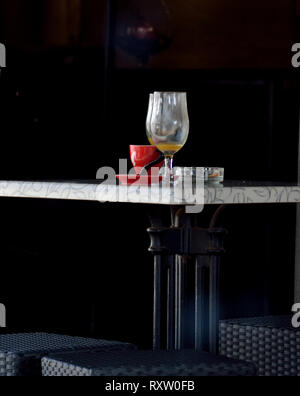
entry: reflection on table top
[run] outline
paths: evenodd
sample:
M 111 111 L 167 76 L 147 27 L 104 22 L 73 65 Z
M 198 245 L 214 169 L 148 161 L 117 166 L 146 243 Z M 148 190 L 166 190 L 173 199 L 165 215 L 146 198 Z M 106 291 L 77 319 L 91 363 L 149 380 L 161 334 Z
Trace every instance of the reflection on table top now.
M 189 191 L 183 189 L 179 192 L 173 188 L 154 185 L 150 189 L 146 186 L 135 185 L 129 186 L 120 186 L 101 181 L 83 181 L 76 180 L 72 181 L 0 181 L 0 197 L 29 198 L 51 199 L 74 200 L 108 202 L 141 203 L 157 204 L 190 205 L 199 204 L 199 199 L 205 204 L 240 204 L 263 203 L 300 203 L 300 185 L 283 183 L 259 182 L 227 181 L 222 184 L 206 184 L 197 191 L 193 190 Z

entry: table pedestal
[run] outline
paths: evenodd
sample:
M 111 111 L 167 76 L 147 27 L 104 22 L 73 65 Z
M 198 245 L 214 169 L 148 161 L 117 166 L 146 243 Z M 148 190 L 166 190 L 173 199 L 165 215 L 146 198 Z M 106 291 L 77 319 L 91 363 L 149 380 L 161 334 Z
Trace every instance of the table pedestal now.
M 151 226 L 148 230 L 151 240 L 150 252 L 154 255 L 154 319 L 153 346 L 154 350 L 164 349 L 171 350 L 178 350 L 190 348 L 197 350 L 208 350 L 214 353 L 218 352 L 219 295 L 219 280 L 220 258 L 224 252 L 223 245 L 224 236 L 227 232 L 223 229 L 214 227 L 215 220 L 219 210 L 213 218 L 209 228 L 201 228 L 194 225 L 195 214 L 186 214 L 184 208 L 172 207 L 172 225 L 166 228 L 158 218 L 151 217 Z

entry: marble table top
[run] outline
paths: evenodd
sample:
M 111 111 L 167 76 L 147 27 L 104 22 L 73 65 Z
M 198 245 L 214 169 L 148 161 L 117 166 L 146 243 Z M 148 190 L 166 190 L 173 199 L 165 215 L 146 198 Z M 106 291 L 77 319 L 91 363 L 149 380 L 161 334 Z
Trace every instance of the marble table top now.
M 140 203 L 179 205 L 195 205 L 199 203 L 193 194 L 188 194 L 184 196 L 175 192 L 173 187 L 164 187 L 156 185 L 152 186 L 150 192 L 148 186 L 125 186 L 113 185 L 96 180 L 94 181 L 0 181 L 0 197 L 29 198 L 71 200 L 108 202 Z M 295 184 L 275 183 L 257 182 L 229 181 L 222 184 L 205 184 L 203 191 L 203 204 L 233 204 L 276 203 L 300 203 L 300 185 Z

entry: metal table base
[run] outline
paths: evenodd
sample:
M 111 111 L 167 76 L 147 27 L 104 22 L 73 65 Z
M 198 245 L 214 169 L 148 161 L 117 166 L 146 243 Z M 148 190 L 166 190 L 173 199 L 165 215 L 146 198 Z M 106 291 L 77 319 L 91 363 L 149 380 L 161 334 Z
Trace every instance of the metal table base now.
M 219 295 L 219 283 L 220 261 L 221 257 L 224 252 L 223 243 L 226 230 L 214 226 L 217 217 L 222 207 L 217 210 L 208 228 L 201 228 L 195 225 L 195 214 L 186 214 L 184 208 L 172 207 L 172 224 L 166 227 L 158 217 L 151 217 L 151 226 L 148 230 L 151 241 L 150 251 L 154 257 L 154 292 L 153 345 L 154 350 L 166 349 L 171 351 L 192 348 L 196 350 L 207 350 L 214 353 L 218 352 Z

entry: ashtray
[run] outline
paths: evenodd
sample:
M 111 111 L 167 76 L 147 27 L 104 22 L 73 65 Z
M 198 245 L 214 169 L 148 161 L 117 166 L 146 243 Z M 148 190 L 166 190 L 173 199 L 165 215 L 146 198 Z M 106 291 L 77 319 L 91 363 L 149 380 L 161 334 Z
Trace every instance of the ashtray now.
M 175 176 L 181 180 L 185 178 L 192 180 L 198 180 L 203 181 L 206 183 L 220 183 L 224 181 L 224 168 L 214 167 L 177 167 L 174 171 Z
M 214 167 L 208 167 L 210 168 L 205 168 L 205 181 L 209 183 L 222 183 L 224 180 L 224 168 Z
M 196 180 L 194 179 L 205 181 L 205 168 L 197 167 L 177 167 L 175 168 L 174 169 L 174 174 L 178 179 L 189 178 L 192 180 Z

